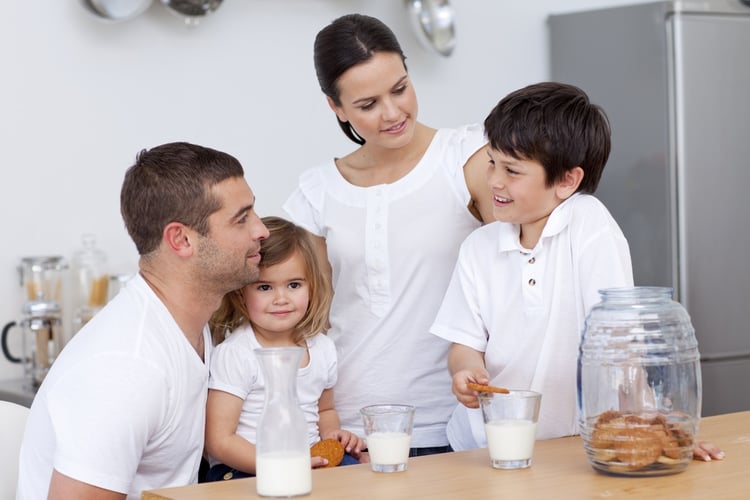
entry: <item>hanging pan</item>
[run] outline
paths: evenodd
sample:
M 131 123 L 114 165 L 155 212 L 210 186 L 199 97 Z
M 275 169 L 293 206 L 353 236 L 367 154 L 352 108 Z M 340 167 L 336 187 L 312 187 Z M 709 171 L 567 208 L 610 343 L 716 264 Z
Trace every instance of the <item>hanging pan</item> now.
M 118 22 L 131 19 L 141 14 L 152 4 L 153 0 L 80 0 L 86 10 L 103 20 L 111 22 Z
M 404 0 L 413 27 L 421 44 L 426 47 L 434 50 L 446 57 L 451 55 L 456 44 L 455 37 L 454 11 L 448 0 Z

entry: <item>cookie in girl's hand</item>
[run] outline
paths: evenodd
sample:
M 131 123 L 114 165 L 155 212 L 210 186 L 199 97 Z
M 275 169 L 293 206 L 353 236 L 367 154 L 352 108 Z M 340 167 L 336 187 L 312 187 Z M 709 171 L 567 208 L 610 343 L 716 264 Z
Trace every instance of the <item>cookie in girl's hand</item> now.
M 334 467 L 340 464 L 346 451 L 343 446 L 337 439 L 330 438 L 319 441 L 312 446 L 310 452 L 312 457 L 319 456 L 328 460 L 328 464 L 324 467 Z

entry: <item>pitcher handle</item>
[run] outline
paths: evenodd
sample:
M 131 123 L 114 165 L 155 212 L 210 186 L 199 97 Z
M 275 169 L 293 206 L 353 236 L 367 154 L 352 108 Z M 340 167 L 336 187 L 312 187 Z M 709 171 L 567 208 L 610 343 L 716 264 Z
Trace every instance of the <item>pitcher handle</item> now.
M 3 353 L 8 360 L 13 363 L 22 363 L 22 359 L 16 357 L 11 354 L 8 348 L 7 341 L 7 336 L 10 331 L 12 327 L 16 326 L 16 321 L 12 321 L 3 326 L 2 334 L 0 340 L 1 345 Z

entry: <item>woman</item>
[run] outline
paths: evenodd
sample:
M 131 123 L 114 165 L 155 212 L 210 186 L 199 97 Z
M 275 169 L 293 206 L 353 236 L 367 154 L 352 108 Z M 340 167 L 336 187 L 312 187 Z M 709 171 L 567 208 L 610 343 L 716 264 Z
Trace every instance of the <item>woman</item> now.
M 483 128 L 476 125 L 453 129 L 433 129 L 417 121 L 417 100 L 400 45 L 391 30 L 376 18 L 355 14 L 339 17 L 317 34 L 313 51 L 318 82 L 345 135 L 360 146 L 349 154 L 302 173 L 296 190 L 283 206 L 293 220 L 316 235 L 321 255 L 331 265 L 334 294 L 328 335 L 335 341 L 339 357 L 339 377 L 335 397 L 343 427 L 361 436 L 363 432 L 359 408 L 374 403 L 404 403 L 416 405 L 411 456 L 450 451 L 444 427 L 455 405 L 446 364 L 449 343 L 428 333 L 446 289 L 462 240 L 485 220 L 492 220 L 491 197 L 485 181 L 487 161 Z

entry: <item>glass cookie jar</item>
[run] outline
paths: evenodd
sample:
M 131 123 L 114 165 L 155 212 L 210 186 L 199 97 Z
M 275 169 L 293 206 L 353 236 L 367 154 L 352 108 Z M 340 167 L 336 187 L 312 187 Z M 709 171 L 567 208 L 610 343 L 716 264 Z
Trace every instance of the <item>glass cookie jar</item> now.
M 683 306 L 672 299 L 672 289 L 663 287 L 631 287 L 601 290 L 601 303 L 593 307 L 586 319 L 578 363 L 578 399 L 580 427 L 588 460 L 595 470 L 604 473 L 628 476 L 649 476 L 671 474 L 683 471 L 691 461 L 701 410 L 701 378 L 698 347 L 689 315 Z

